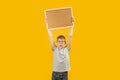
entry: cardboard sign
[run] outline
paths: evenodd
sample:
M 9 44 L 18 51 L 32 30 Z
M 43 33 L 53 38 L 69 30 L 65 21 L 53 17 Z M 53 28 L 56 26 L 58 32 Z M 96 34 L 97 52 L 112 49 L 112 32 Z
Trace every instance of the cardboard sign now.
M 72 16 L 72 9 L 70 8 L 61 8 L 57 9 L 45 10 L 45 16 L 47 20 L 47 27 L 50 29 L 58 28 L 72 26 L 73 24 L 71 20 Z

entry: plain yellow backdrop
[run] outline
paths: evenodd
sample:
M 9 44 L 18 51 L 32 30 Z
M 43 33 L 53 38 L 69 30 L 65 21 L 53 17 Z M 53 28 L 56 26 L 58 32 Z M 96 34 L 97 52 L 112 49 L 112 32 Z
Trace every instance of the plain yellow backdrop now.
M 44 10 L 53 8 L 72 7 L 73 11 L 74 18 L 75 20 L 74 33 L 71 45 L 70 57 L 71 59 L 71 69 L 69 73 L 69 80 L 120 80 L 120 55 L 119 57 L 120 51 L 120 28 L 119 30 L 120 24 L 120 3 L 116 0 L 18 0 L 7 0 L 5 1 L 0 1 L 0 37 L 0 73 L 0 80 L 51 80 L 52 66 L 53 53 L 52 53 L 48 35 L 45 23 L 44 22 Z M 61 29 L 63 30 L 59 30 L 53 31 L 54 40 L 55 38 L 56 40 L 56 36 L 60 34 L 64 34 L 67 38 L 69 31 L 69 29 Z

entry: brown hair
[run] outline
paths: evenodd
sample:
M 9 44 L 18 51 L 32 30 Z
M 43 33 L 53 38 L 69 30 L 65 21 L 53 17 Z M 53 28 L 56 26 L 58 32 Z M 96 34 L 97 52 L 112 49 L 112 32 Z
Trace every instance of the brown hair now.
M 66 39 L 64 35 L 59 35 L 57 38 L 57 42 L 58 40 L 59 39 L 64 39 L 65 40 Z M 66 41 L 65 42 L 66 44 Z

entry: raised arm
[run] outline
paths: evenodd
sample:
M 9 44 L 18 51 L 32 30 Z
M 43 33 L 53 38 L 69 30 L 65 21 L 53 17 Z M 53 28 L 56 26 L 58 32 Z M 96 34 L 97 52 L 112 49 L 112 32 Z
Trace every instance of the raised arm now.
M 73 33 L 74 23 L 74 19 L 72 18 L 73 27 L 72 25 L 70 28 L 70 33 L 69 34 L 67 46 L 70 47 L 70 46 L 72 39 Z
M 72 28 L 71 26 L 70 31 L 68 39 L 68 43 L 67 45 L 69 48 L 72 40 L 73 32 L 73 26 Z
M 48 28 L 47 27 L 49 38 L 50 38 L 50 42 L 53 48 L 54 47 L 55 47 L 54 41 L 51 30 Z M 45 22 L 47 25 L 47 19 L 45 17 Z
M 50 42 L 53 48 L 54 47 L 55 47 L 54 41 L 51 30 L 49 29 L 48 28 L 49 39 L 50 37 Z

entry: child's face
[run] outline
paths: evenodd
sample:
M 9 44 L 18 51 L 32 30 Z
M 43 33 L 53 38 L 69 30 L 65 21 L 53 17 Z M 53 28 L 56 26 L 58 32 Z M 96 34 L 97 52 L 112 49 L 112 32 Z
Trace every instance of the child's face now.
M 57 40 L 57 44 L 59 48 L 64 48 L 65 44 L 66 44 L 65 39 L 58 38 L 60 39 Z

